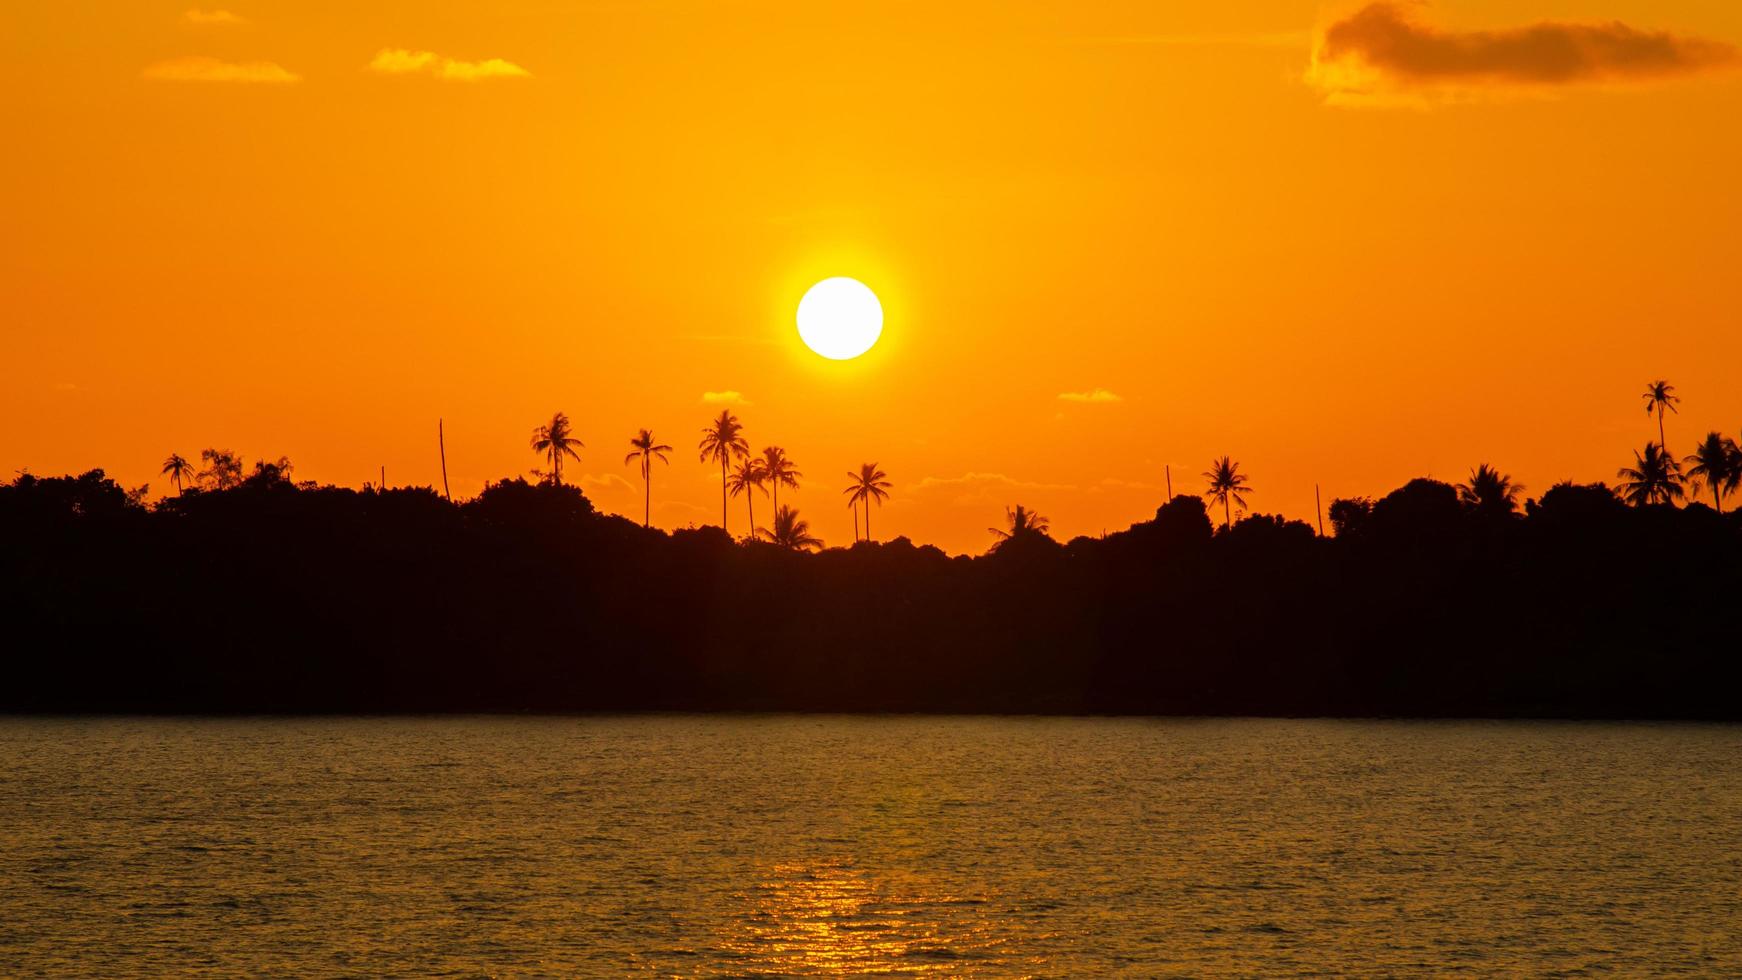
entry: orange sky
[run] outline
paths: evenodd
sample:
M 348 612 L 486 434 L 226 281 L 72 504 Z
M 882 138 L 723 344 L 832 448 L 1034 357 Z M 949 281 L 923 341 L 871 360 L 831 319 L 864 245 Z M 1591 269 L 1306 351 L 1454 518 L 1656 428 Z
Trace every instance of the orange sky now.
M 1742 436 L 1742 125 L 1742 79 L 1724 45 L 1742 41 L 1742 4 L 1718 2 L 1448 0 L 1355 26 L 1428 37 L 1421 65 L 1373 65 L 1353 95 L 1340 72 L 1308 71 L 1316 37 L 1357 9 L 1288 0 L 1217 4 L 496 2 L 220 3 L 131 2 L 6 4 L 0 32 L 0 470 L 55 474 L 102 465 L 127 484 L 153 483 L 165 455 L 214 446 L 295 460 L 297 477 L 359 486 L 385 464 L 390 483 L 439 484 L 434 424 L 445 416 L 454 493 L 539 465 L 526 438 L 553 409 L 567 410 L 588 447 L 571 473 L 603 509 L 639 515 L 637 473 L 620 463 L 633 430 L 646 425 L 679 450 L 654 478 L 656 524 L 718 522 L 717 473 L 694 458 L 708 392 L 737 392 L 751 443 L 783 445 L 809 479 L 791 498 L 831 544 L 851 541 L 844 471 L 875 459 L 897 484 L 874 529 L 977 553 L 1007 504 L 1026 503 L 1052 518 L 1059 537 L 1117 529 L 1154 512 L 1167 463 L 1177 490 L 1196 490 L 1211 455 L 1232 453 L 1252 475 L 1254 509 L 1310 519 L 1316 480 L 1326 497 L 1383 492 L 1418 474 L 1454 479 L 1490 460 L 1538 492 L 1558 479 L 1608 479 L 1655 430 L 1638 398 L 1647 380 L 1669 377 L 1685 400 L 1669 431 L 1678 456 L 1710 427 Z M 1538 77 L 1528 45 L 1476 29 L 1616 21 L 1682 36 L 1663 61 L 1615 60 L 1573 77 Z M 806 285 L 831 274 L 864 279 L 888 312 L 882 343 L 857 362 L 827 363 L 801 347 L 791 317 Z M 1471 63 L 1435 62 L 1434 32 L 1450 32 Z M 1102 388 L 1118 400 L 1066 400 Z

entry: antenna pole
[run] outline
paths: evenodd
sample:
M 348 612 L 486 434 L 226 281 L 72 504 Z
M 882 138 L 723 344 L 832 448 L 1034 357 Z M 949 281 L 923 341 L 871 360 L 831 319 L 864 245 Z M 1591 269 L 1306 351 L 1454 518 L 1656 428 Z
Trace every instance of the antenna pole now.
M 445 440 L 444 423 L 442 419 L 438 419 L 438 444 L 440 451 L 441 466 L 444 485 L 444 496 L 451 504 L 451 494 L 449 490 L 449 486 L 445 460 Z
M 1324 535 L 1324 529 L 1322 501 L 1320 495 L 1319 485 L 1315 482 L 1315 504 L 1317 509 L 1319 534 L 1322 538 Z

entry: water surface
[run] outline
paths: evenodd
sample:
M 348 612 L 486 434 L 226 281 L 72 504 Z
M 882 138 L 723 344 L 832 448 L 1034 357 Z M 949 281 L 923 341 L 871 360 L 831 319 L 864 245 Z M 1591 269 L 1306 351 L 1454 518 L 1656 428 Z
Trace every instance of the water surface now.
M 620 719 L 0 720 L 0 972 L 96 975 L 782 976 L 786 975 L 1101 976 L 1487 973 L 1742 975 L 1742 728 L 1607 724 L 678 717 Z

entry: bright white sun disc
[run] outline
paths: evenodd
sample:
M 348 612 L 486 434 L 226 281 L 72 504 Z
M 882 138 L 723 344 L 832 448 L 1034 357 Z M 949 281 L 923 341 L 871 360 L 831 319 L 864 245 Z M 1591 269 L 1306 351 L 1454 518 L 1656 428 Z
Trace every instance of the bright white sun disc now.
M 816 283 L 805 293 L 798 306 L 796 318 L 799 334 L 806 345 L 815 352 L 830 359 L 843 360 L 854 358 L 868 351 L 880 337 L 883 323 L 882 306 L 873 291 L 857 280 L 847 277 L 833 277 Z

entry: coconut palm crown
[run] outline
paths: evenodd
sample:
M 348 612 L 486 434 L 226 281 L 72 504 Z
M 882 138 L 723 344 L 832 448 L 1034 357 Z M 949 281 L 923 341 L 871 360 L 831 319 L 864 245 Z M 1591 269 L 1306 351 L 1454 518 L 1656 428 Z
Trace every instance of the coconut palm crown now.
M 701 462 L 715 461 L 720 465 L 722 492 L 722 529 L 729 531 L 727 509 L 727 471 L 729 463 L 749 455 L 749 446 L 742 434 L 743 427 L 739 420 L 728 410 L 723 409 L 718 417 L 702 430 L 703 436 L 698 446 Z
M 797 511 L 789 506 L 782 506 L 777 509 L 771 528 L 760 529 L 756 532 L 762 539 L 787 550 L 800 551 L 820 549 L 824 541 L 810 534 L 809 522 L 800 518 Z
M 1681 399 L 1674 394 L 1674 386 L 1665 380 L 1660 379 L 1649 383 L 1642 397 L 1645 403 L 1645 410 L 1648 415 L 1655 412 L 1659 424 L 1660 432 L 1659 446 L 1666 445 L 1664 430 L 1664 414 L 1666 409 L 1670 412 L 1677 412 L 1675 406 Z
M 562 486 L 562 472 L 565 460 L 571 459 L 577 462 L 581 459 L 578 450 L 585 445 L 573 435 L 569 418 L 564 412 L 559 411 L 554 413 L 549 421 L 534 428 L 530 442 L 531 449 L 543 454 L 549 467 L 548 478 L 554 485 Z
M 773 492 L 773 503 L 778 511 L 778 493 L 781 486 L 798 489 L 798 479 L 804 475 L 797 470 L 782 448 L 777 446 L 767 446 L 763 451 L 764 475 Z
M 164 461 L 160 473 L 170 478 L 174 484 L 178 495 L 183 492 L 184 482 L 191 482 L 195 477 L 196 472 L 195 468 L 189 461 L 178 454 L 173 453 Z
M 1671 504 L 1685 495 L 1679 466 L 1660 444 L 1648 442 L 1642 451 L 1635 451 L 1635 466 L 1620 468 L 1617 472 L 1623 481 L 1617 488 L 1623 500 L 1637 508 L 1653 504 Z
M 754 520 L 753 497 L 755 491 L 760 491 L 767 495 L 767 475 L 764 461 L 752 455 L 740 460 L 735 468 L 729 474 L 727 484 L 732 497 L 744 495 L 747 501 L 750 526 L 750 537 L 754 538 L 757 526 Z
M 880 470 L 876 463 L 864 463 L 857 473 L 848 472 L 850 483 L 843 491 L 849 498 L 848 507 L 856 509 L 862 505 L 865 509 L 865 540 L 871 540 L 869 512 L 870 504 L 874 502 L 881 506 L 882 501 L 888 497 L 888 491 L 894 485 L 887 480 L 887 474 Z
M 650 429 L 642 428 L 637 435 L 628 440 L 633 449 L 624 459 L 625 466 L 637 460 L 644 483 L 644 527 L 650 526 L 651 466 L 651 462 L 656 459 L 669 465 L 669 460 L 665 454 L 672 450 L 671 446 L 657 443 Z
M 1469 482 L 1456 485 L 1460 502 L 1479 511 L 1488 513 L 1509 514 L 1516 510 L 1518 497 L 1524 490 L 1523 486 L 1514 482 L 1510 476 L 1484 462 L 1470 472 Z
M 1742 446 L 1713 430 L 1696 446 L 1696 450 L 1683 461 L 1688 467 L 1686 473 L 1696 487 L 1703 485 L 1711 490 L 1716 509 L 1722 514 L 1724 495 L 1734 490 L 1742 480 Z
M 1248 478 L 1239 472 L 1239 464 L 1226 455 L 1213 461 L 1211 469 L 1202 474 L 1208 482 L 1207 496 L 1210 500 L 1223 504 L 1225 513 L 1225 527 L 1231 525 L 1231 503 L 1246 507 L 1245 494 L 1253 492 L 1248 485 Z

